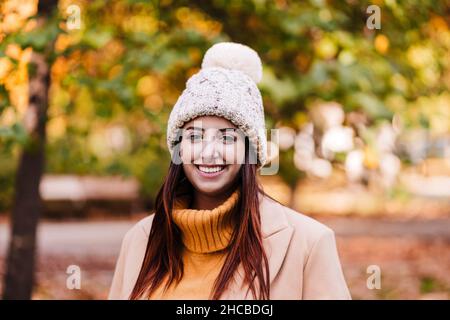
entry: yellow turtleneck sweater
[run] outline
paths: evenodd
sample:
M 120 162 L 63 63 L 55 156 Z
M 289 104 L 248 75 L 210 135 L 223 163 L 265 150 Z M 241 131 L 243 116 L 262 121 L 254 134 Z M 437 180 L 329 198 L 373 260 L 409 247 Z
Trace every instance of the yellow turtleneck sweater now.
M 179 283 L 174 283 L 164 292 L 164 283 L 150 295 L 149 299 L 209 299 L 211 294 L 214 283 L 219 274 L 225 260 L 227 252 L 231 239 L 233 229 L 233 225 L 231 219 L 231 213 L 239 200 L 240 192 L 238 187 L 224 203 L 213 209 L 209 210 L 197 210 L 188 208 L 189 204 L 189 198 L 183 197 L 176 200 L 172 214 L 173 219 L 182 232 L 182 238 L 184 246 L 182 256 L 184 267 L 184 272 L 183 277 Z

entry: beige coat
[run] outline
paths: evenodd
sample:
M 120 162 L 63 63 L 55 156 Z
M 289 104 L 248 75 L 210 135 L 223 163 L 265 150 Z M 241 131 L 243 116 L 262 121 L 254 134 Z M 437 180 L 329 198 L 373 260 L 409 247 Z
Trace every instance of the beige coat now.
M 342 271 L 336 247 L 334 232 L 330 228 L 267 197 L 263 196 L 260 201 L 260 207 L 263 242 L 269 262 L 271 299 L 351 299 Z M 128 299 L 140 271 L 153 218 L 153 214 L 140 221 L 126 233 L 122 244 L 109 294 L 109 299 Z M 239 300 L 252 298 L 245 295 L 247 289 L 242 287 L 243 279 L 243 270 L 240 266 L 226 292 L 222 295 L 221 299 L 232 299 Z

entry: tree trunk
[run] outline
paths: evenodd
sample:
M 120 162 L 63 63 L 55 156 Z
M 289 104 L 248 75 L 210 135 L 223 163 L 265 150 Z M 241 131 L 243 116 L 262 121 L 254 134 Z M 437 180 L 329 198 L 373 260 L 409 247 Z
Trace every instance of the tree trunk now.
M 15 195 L 12 214 L 12 236 L 10 241 L 3 299 L 30 299 L 32 293 L 36 240 L 36 231 L 41 209 L 41 204 L 39 190 L 40 179 L 44 169 L 45 123 L 48 96 L 49 78 L 49 68 L 42 55 L 34 53 L 31 63 L 35 63 L 37 73 L 30 81 L 30 101 L 28 113 L 32 121 L 36 116 L 30 143 L 22 152 L 16 177 L 15 188 Z
M 50 67 L 46 58 L 46 53 L 39 53 L 33 52 L 30 63 L 32 72 L 29 83 L 29 105 L 25 121 L 25 125 L 30 135 L 30 140 L 22 152 L 15 180 L 15 194 L 11 219 L 12 235 L 10 239 L 4 283 L 3 299 L 31 299 L 34 280 L 34 276 L 37 226 L 41 211 L 41 201 L 39 191 L 40 180 L 44 170 L 45 140 L 45 130 L 48 101 L 48 94 L 50 83 Z M 40 1 L 38 7 L 39 23 L 46 23 L 51 11 L 56 7 L 57 1 Z M 49 44 L 48 49 L 52 48 L 54 44 Z

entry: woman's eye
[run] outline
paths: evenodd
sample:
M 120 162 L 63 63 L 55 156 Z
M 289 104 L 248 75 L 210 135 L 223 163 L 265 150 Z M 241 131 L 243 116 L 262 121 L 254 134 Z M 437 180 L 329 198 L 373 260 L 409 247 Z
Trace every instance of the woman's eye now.
M 226 135 L 221 138 L 223 138 L 223 142 L 226 143 L 232 143 L 236 141 L 236 137 L 231 135 Z
M 220 138 L 224 144 L 229 144 L 233 143 L 238 140 L 237 139 L 235 136 L 229 135 L 223 135 L 225 136 L 221 136 Z M 188 136 L 188 137 L 191 142 L 199 142 L 203 140 L 203 136 L 200 134 L 192 134 Z
M 202 137 L 202 136 L 198 134 L 194 134 L 189 136 L 191 142 L 193 142 L 200 141 Z

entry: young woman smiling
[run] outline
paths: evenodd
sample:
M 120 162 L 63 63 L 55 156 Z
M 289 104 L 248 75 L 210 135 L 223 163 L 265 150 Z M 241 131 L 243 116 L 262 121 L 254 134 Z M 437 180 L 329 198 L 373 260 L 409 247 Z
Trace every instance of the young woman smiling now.
M 264 192 L 257 178 L 258 171 L 266 162 L 266 143 L 264 113 L 261 96 L 256 84 L 260 81 L 262 74 L 261 62 L 257 53 L 245 45 L 229 42 L 215 44 L 206 52 L 200 71 L 189 79 L 185 89 L 172 110 L 168 122 L 167 141 L 172 158 L 167 175 L 157 195 L 154 212 L 136 224 L 124 237 L 109 294 L 111 299 L 351 299 L 345 282 L 336 248 L 334 232 L 324 225 L 275 201 Z

